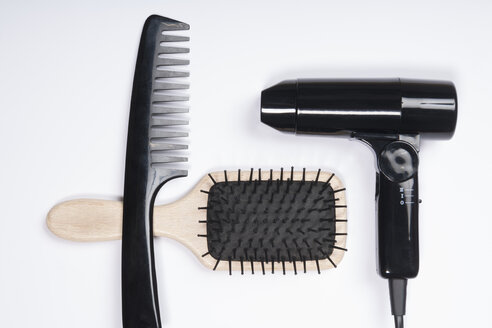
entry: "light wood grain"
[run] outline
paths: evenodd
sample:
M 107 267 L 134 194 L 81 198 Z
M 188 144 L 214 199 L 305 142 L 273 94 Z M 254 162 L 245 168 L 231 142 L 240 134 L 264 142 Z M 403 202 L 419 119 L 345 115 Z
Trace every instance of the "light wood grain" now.
M 208 250 L 206 238 L 201 238 L 196 235 L 206 235 L 206 224 L 198 222 L 206 219 L 206 211 L 197 209 L 207 205 L 207 195 L 199 190 L 209 190 L 214 183 L 207 174 L 197 184 L 190 192 L 178 201 L 164 205 L 154 207 L 154 235 L 175 239 L 191 250 L 206 267 L 212 268 L 216 266 L 216 270 L 229 270 L 229 263 L 220 261 L 217 266 L 216 260 L 209 255 L 203 256 Z M 89 199 L 75 199 L 58 204 L 51 209 L 47 216 L 47 225 L 52 232 L 62 238 L 75 241 L 100 241 L 121 239 L 122 223 L 122 202 L 116 201 Z M 334 263 L 337 264 L 343 259 L 344 251 L 334 248 L 331 258 Z M 346 220 L 347 215 L 346 208 L 338 207 L 335 212 L 337 220 Z M 333 176 L 330 182 L 333 190 L 343 189 L 343 185 L 337 177 Z M 346 205 L 345 190 L 336 193 L 338 199 L 335 205 Z M 347 233 L 347 223 L 338 221 L 336 225 L 336 233 Z M 335 246 L 345 248 L 346 242 L 346 235 L 337 235 Z M 216 182 L 226 181 L 224 172 L 215 172 L 210 174 Z M 227 171 L 228 181 L 238 181 L 238 171 Z M 309 171 L 304 174 L 307 181 L 316 180 L 317 171 Z M 334 267 L 328 260 L 320 260 L 319 265 L 321 270 Z M 306 261 L 306 269 L 312 271 L 317 270 L 317 265 L 315 261 Z M 333 175 L 328 172 L 320 172 L 319 181 L 325 181 Z M 241 171 L 240 179 L 244 181 L 250 179 L 250 171 Z M 241 265 L 239 261 L 232 261 L 232 271 L 241 271 Z M 253 262 L 253 268 L 255 272 L 262 272 L 261 262 Z M 293 175 L 295 180 L 301 180 L 304 172 L 296 171 Z M 270 178 L 270 171 L 262 171 L 262 181 Z M 273 174 L 273 180 L 280 179 L 281 172 L 276 170 Z M 283 171 L 283 179 L 290 178 L 291 171 Z M 294 263 L 286 263 L 286 270 L 294 270 Z M 260 173 L 256 169 L 253 173 L 253 180 L 258 179 Z M 302 270 L 302 262 L 296 262 L 298 272 Z M 250 270 L 251 263 L 245 263 L 245 269 Z M 276 272 L 281 271 L 281 267 L 276 263 Z M 270 263 L 267 271 L 271 271 Z

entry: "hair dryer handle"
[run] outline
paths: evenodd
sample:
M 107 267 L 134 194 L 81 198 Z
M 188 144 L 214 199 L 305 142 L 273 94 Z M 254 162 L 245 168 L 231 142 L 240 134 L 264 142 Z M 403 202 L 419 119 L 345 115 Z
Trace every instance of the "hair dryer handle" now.
M 412 278 L 417 275 L 419 267 L 418 224 L 418 206 L 419 202 L 418 191 L 418 154 L 416 149 L 407 142 L 398 140 L 386 144 L 378 154 L 378 168 L 376 194 L 378 224 L 377 222 L 378 242 L 378 267 L 380 275 L 385 278 Z

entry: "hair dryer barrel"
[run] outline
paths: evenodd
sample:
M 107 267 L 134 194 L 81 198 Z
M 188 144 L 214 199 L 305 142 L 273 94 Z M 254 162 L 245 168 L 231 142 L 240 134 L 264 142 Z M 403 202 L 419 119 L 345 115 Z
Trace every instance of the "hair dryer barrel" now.
M 448 138 L 454 134 L 457 117 L 457 97 L 455 88 L 452 82 L 403 79 L 305 79 L 284 81 L 263 91 L 261 99 L 261 119 L 263 123 L 280 130 L 301 133 L 348 133 L 352 132 L 379 133 L 437 133 L 439 137 Z

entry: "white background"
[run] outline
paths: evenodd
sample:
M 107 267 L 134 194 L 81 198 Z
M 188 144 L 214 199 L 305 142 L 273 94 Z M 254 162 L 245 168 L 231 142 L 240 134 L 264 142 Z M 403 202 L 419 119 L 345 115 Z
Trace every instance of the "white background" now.
M 490 147 L 492 77 L 492 4 L 488 1 L 252 1 L 240 3 L 229 1 L 0 1 L 0 215 L 0 327 L 120 327 L 120 242 L 78 243 L 58 239 L 46 228 L 45 217 L 50 207 L 64 200 L 85 196 L 115 199 L 122 196 L 127 122 L 135 59 L 143 21 L 153 12 L 191 24 L 191 125 L 189 178 L 172 181 L 159 193 L 159 204 L 180 198 L 207 172 L 222 169 L 291 167 L 334 171 L 347 186 L 349 230 L 348 252 L 338 269 L 303 275 L 229 275 L 204 268 L 191 252 L 173 240 L 156 239 L 156 256 L 162 319 L 165 327 L 392 327 L 386 281 L 376 275 L 374 199 L 375 172 L 373 152 L 359 142 L 338 138 L 281 134 L 259 122 L 260 91 L 286 78 L 315 77 L 400 77 L 454 80 L 459 94 L 459 116 L 456 134 L 451 141 L 422 141 L 419 190 L 423 202 L 420 208 L 421 266 L 419 277 L 409 282 L 406 327 L 492 327 L 490 319 L 492 285 L 490 185 L 492 181 Z

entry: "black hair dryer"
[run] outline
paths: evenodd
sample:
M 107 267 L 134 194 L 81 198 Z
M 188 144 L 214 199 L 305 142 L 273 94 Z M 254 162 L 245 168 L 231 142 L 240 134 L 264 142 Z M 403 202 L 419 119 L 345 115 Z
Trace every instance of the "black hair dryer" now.
M 453 83 L 445 81 L 432 81 L 401 79 L 323 79 L 319 80 L 287 80 L 263 91 L 261 99 L 261 122 L 279 130 L 297 133 L 320 134 L 341 134 L 345 133 L 370 145 L 375 152 L 377 159 L 376 194 L 377 212 L 377 236 L 378 272 L 383 277 L 389 279 L 392 312 L 395 317 L 395 327 L 403 327 L 403 316 L 405 312 L 406 280 L 417 275 L 419 267 L 418 232 L 418 172 L 420 135 L 448 139 L 454 134 L 457 118 L 457 95 Z

